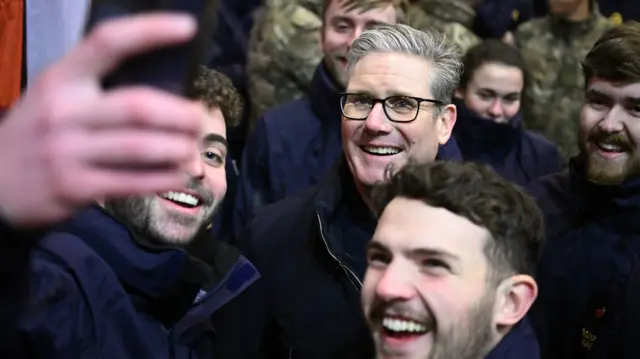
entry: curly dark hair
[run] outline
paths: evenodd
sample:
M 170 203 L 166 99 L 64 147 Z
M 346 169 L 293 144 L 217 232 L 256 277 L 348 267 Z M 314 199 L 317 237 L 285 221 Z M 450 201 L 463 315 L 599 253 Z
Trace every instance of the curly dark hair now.
M 204 102 L 208 108 L 219 108 L 223 114 L 227 127 L 235 127 L 239 125 L 242 119 L 243 105 L 243 99 L 228 77 L 221 73 L 203 66 L 198 67 L 197 77 L 194 82 L 193 91 L 196 98 Z
M 430 206 L 439 207 L 466 218 L 477 225 L 487 229 L 492 234 L 484 249 L 485 254 L 491 266 L 490 276 L 496 280 L 502 280 L 514 274 L 522 274 L 533 275 L 544 243 L 544 225 L 542 215 L 534 199 L 521 188 L 505 180 L 487 165 L 468 163 L 438 161 L 424 164 L 410 163 L 404 166 L 387 180 L 373 189 L 373 201 L 380 214 L 393 198 L 400 197 L 419 200 Z
M 622 25 L 616 26 L 605 32 L 595 44 L 587 55 L 582 63 L 583 72 L 586 86 L 592 77 L 598 77 L 616 83 L 622 83 L 626 84 L 640 81 L 640 23 L 632 21 Z

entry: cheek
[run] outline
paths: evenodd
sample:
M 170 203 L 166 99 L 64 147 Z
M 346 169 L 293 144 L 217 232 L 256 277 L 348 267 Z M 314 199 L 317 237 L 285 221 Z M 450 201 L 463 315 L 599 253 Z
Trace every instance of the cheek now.
M 369 268 L 366 272 L 363 282 L 362 293 L 361 298 L 363 306 L 365 310 L 369 308 L 374 300 L 376 291 L 376 287 L 379 281 L 380 277 L 380 273 L 377 271 Z
M 348 36 L 345 34 L 334 32 L 336 31 L 328 30 L 325 33 L 323 44 L 323 52 L 332 52 L 345 49 L 348 45 Z
M 595 110 L 588 106 L 584 106 L 581 111 L 580 117 L 579 128 L 579 133 L 581 137 L 585 137 L 598 125 L 599 119 L 603 117 L 600 112 Z
M 476 293 L 463 283 L 458 281 L 451 281 L 441 278 L 426 278 L 422 284 L 422 296 L 427 302 L 439 322 L 447 325 L 447 323 L 457 323 L 462 316 L 477 302 L 477 298 L 481 298 L 481 294 Z
M 488 106 L 488 104 L 484 101 L 474 95 L 470 95 L 465 98 L 465 104 L 468 109 L 472 112 L 481 114 L 485 112 Z
M 207 186 L 216 199 L 219 199 L 225 196 L 227 188 L 226 173 L 224 166 L 216 168 L 217 167 L 208 167 L 206 170 L 206 179 L 205 179 Z
M 341 132 L 343 141 L 343 145 L 349 142 L 357 131 L 359 124 L 359 122 L 352 120 L 348 120 L 342 119 L 341 126 Z
M 518 102 L 515 102 L 506 106 L 505 109 L 505 114 L 508 119 L 512 118 L 512 117 L 516 116 L 520 109 L 520 105 L 521 105 L 520 101 L 516 101 Z

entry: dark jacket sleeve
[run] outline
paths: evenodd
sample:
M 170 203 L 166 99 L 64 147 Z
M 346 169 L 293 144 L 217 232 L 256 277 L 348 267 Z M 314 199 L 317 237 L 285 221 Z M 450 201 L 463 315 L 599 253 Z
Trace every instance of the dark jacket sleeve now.
M 268 155 L 269 151 L 268 134 L 266 129 L 264 117 L 261 117 L 256 123 L 254 130 L 248 139 L 242 154 L 240 174 L 238 178 L 237 190 L 235 198 L 235 205 L 233 211 L 232 220 L 233 232 L 234 238 L 238 238 L 253 216 L 255 210 L 270 202 L 271 184 L 268 169 Z
M 36 243 L 35 236 L 31 233 L 17 231 L 0 218 L 0 286 L 3 290 L 0 296 L 0 356 L 7 358 L 19 357 L 17 341 L 18 325 L 28 296 L 29 270 L 29 260 L 31 251 Z
M 86 349 L 97 340 L 98 335 L 91 310 L 92 306 L 88 304 L 84 292 L 78 284 L 74 275 L 67 270 L 64 265 L 48 252 L 43 250 L 35 250 L 33 256 L 30 273 L 30 294 L 27 308 L 21 321 L 19 342 L 23 353 L 29 358 L 72 358 L 87 357 Z M 96 308 L 100 305 L 93 303 Z

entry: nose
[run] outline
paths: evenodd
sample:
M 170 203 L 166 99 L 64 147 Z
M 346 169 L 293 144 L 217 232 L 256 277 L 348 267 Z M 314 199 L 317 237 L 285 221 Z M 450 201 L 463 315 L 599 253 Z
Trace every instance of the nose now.
M 501 101 L 498 99 L 494 99 L 489 108 L 488 112 L 493 118 L 497 118 L 502 117 L 504 113 Z
M 193 156 L 186 166 L 186 170 L 190 178 L 196 179 L 200 179 L 204 178 L 204 162 L 199 150 L 195 148 Z
M 376 293 L 378 297 L 386 301 L 401 300 L 408 300 L 412 298 L 414 294 L 414 289 L 408 279 L 408 276 L 403 274 L 400 268 L 392 264 L 387 267 L 385 272 L 380 279 L 376 287 Z
M 382 103 L 376 103 L 369 114 L 365 121 L 365 130 L 372 134 L 378 135 L 387 134 L 392 131 L 392 127 L 390 124 L 384 111 Z
M 601 130 L 607 133 L 615 133 L 620 132 L 624 130 L 624 125 L 620 118 L 623 118 L 624 114 L 620 108 L 620 106 L 613 106 L 610 111 L 605 114 L 604 117 L 599 124 Z
M 348 48 L 350 48 L 354 40 L 355 41 L 366 29 L 366 28 L 362 26 L 356 26 L 353 32 L 352 31 L 352 36 L 349 42 Z

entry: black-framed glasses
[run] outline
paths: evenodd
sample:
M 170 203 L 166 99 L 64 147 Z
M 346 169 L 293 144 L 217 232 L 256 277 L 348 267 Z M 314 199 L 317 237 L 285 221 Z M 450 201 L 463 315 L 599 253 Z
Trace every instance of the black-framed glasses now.
M 421 102 L 429 102 L 440 106 L 444 104 L 441 101 L 416 97 L 396 95 L 381 99 L 376 98 L 366 95 L 354 93 L 342 93 L 340 100 L 342 115 L 346 118 L 352 120 L 364 120 L 368 117 L 376 103 L 382 103 L 384 112 L 389 120 L 396 122 L 409 122 L 413 121 L 417 118 L 420 108 Z

